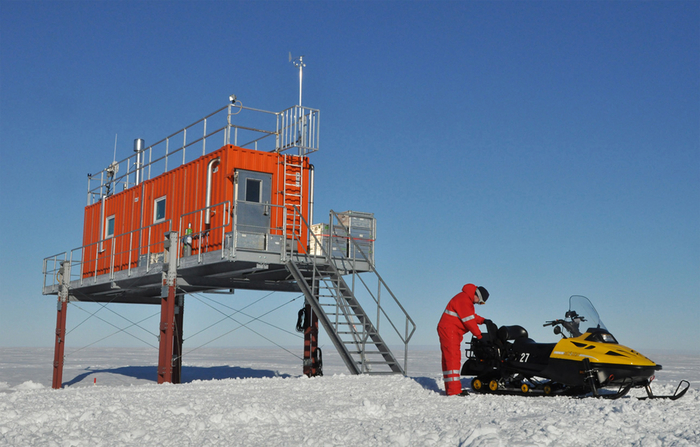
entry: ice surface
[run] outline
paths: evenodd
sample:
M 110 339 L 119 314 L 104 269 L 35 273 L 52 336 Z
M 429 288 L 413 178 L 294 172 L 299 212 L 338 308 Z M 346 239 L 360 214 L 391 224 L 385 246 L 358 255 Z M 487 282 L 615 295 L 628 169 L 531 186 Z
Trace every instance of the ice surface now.
M 653 386 L 657 394 L 672 393 L 680 377 L 691 381 L 691 389 L 680 401 L 639 401 L 632 396 L 643 396 L 643 390 L 633 390 L 630 397 L 614 400 L 475 395 L 448 397 L 444 395 L 438 349 L 413 350 L 409 355 L 409 376 L 350 376 L 335 352 L 324 352 L 324 376 L 310 379 L 301 375 L 300 359 L 280 349 L 200 349 L 185 355 L 182 385 L 155 385 L 157 351 L 152 349 L 90 348 L 67 354 L 63 390 L 51 390 L 52 350 L 41 348 L 0 348 L 0 445 L 95 446 L 139 445 L 222 446 L 276 445 L 497 446 L 700 446 L 700 356 L 649 355 L 664 366 Z

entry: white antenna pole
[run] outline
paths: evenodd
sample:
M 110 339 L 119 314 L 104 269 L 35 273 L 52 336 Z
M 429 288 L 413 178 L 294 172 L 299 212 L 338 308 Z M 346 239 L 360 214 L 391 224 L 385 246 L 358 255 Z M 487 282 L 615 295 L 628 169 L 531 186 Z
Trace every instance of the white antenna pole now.
M 302 87 L 303 69 L 305 66 L 304 62 L 303 64 L 303 59 L 303 55 L 293 61 L 293 64 L 299 68 L 299 104 L 297 105 L 301 106 L 302 104 Z M 291 60 L 291 52 L 290 54 L 290 62 Z
M 115 139 L 114 150 L 113 161 L 116 161 L 116 156 L 117 142 L 117 138 L 118 134 L 115 134 Z

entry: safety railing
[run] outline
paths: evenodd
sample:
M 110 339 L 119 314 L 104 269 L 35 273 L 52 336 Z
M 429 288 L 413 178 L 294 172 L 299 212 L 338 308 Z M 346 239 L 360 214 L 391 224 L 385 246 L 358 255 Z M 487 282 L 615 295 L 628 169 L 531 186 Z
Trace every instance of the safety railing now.
M 44 278 L 43 283 L 43 289 L 59 286 L 60 282 L 59 274 L 62 263 L 70 259 L 67 252 L 63 252 L 44 258 L 43 263 L 43 274 Z
M 214 151 L 221 146 L 216 145 L 217 138 L 221 145 L 232 144 L 240 147 L 271 152 L 297 149 L 300 156 L 319 150 L 319 136 L 320 112 L 316 109 L 294 106 L 281 112 L 273 112 L 245 107 L 237 102 L 228 105 L 126 158 L 112 163 L 108 167 L 97 173 L 88 175 L 87 205 L 93 204 L 101 198 L 132 187 L 141 182 L 162 174 L 207 153 L 207 141 L 209 141 L 209 152 L 214 141 Z
M 407 371 L 408 345 L 416 329 L 416 324 L 383 279 L 376 269 L 374 264 L 373 257 L 367 252 L 368 248 L 355 238 L 347 237 L 350 232 L 348 226 L 343 223 L 337 214 L 332 209 L 329 214 L 329 221 L 330 237 L 322 238 L 312 232 L 308 223 L 296 206 L 294 209 L 295 215 L 301 219 L 309 237 L 309 246 L 314 251 L 300 249 L 296 252 L 290 249 L 287 255 L 292 259 L 313 267 L 313 282 L 326 266 L 331 266 L 341 275 L 351 274 L 349 286 L 352 294 L 357 298 L 369 297 L 375 306 L 376 314 L 375 329 L 379 332 L 382 320 L 386 320 L 392 328 L 394 333 L 404 348 L 404 372 Z M 339 241 L 346 241 L 352 247 L 346 256 L 342 250 L 332 248 Z M 373 287 L 369 280 L 361 276 L 360 272 L 367 273 L 367 265 L 375 283 Z M 394 322 L 397 316 L 405 322 L 401 331 Z M 363 263 L 362 268 L 358 268 L 359 261 Z M 294 247 L 303 245 L 292 243 Z M 342 232 L 333 229 L 341 228 Z M 361 284 L 362 288 L 358 287 L 357 283 Z M 352 257 L 347 256 L 352 253 Z
M 348 234 L 349 251 L 353 255 L 345 260 L 353 266 L 347 270 L 351 276 L 351 288 L 354 294 L 358 294 L 357 282 L 361 283 L 364 291 L 376 303 L 376 320 L 375 327 L 379 332 L 382 314 L 405 346 L 404 358 L 406 362 L 408 355 L 408 344 L 416 329 L 416 324 L 412 319 L 375 268 L 373 252 L 373 238 L 371 246 L 364 238 L 353 237 L 349 223 L 347 214 L 342 218 L 331 209 L 330 213 L 330 228 L 342 228 L 342 234 Z M 403 335 L 394 323 L 387 312 L 386 298 L 382 306 L 382 292 L 390 296 L 389 305 L 395 306 L 404 317 Z M 369 282 L 359 273 L 355 265 L 359 258 L 367 261 L 377 285 L 370 286 Z M 376 233 L 376 228 L 372 228 L 372 238 Z M 330 237 L 328 243 L 331 243 Z
M 319 134 L 320 116 L 317 110 L 296 106 L 277 114 L 277 123 L 278 135 L 277 150 L 283 151 L 288 149 L 295 148 L 299 150 L 298 155 L 302 156 L 317 151 L 319 146 Z
M 71 262 L 71 276 L 70 281 L 78 281 L 79 286 L 97 282 L 99 277 L 107 274 L 106 279 L 113 280 L 117 271 L 126 271 L 129 277 L 135 268 L 145 266 L 145 272 L 149 272 L 153 264 L 161 263 L 164 247 L 164 234 L 172 230 L 171 220 L 164 221 L 74 249 L 69 252 L 48 257 L 44 259 L 44 289 L 58 285 L 57 271 L 59 271 L 61 262 L 67 260 Z
M 184 257 L 197 256 L 197 262 L 202 262 L 202 258 L 205 253 L 219 251 L 222 259 L 226 256 L 226 234 L 232 231 L 231 201 L 226 201 L 184 214 L 179 219 L 178 233 L 180 240 L 178 247 L 178 259 Z
M 176 229 L 180 238 L 177 249 L 178 265 L 186 257 L 196 256 L 197 263 L 203 262 L 204 255 L 219 252 L 219 259 L 235 259 L 237 250 L 241 249 L 277 253 L 284 259 L 286 247 L 292 247 L 287 236 L 287 209 L 284 205 L 257 204 L 270 219 L 269 225 L 255 225 L 245 219 L 238 220 L 241 207 L 252 203 L 241 201 L 226 201 L 184 214 L 180 218 L 175 229 L 168 220 L 131 231 L 45 258 L 43 263 L 44 289 L 59 286 L 58 274 L 62 261 L 71 261 L 71 281 L 79 280 L 78 286 L 97 282 L 99 276 L 101 281 L 114 279 L 117 272 L 126 271 L 130 277 L 133 269 L 145 266 L 145 273 L 150 272 L 152 264 L 163 262 L 165 234 Z M 305 246 L 305 242 L 296 239 L 295 246 Z
M 287 219 L 287 208 L 283 205 L 261 204 L 236 200 L 233 206 L 233 230 L 230 257 L 235 259 L 237 250 L 241 249 L 262 251 L 280 254 L 283 261 L 286 251 L 288 236 L 287 227 L 285 223 Z M 269 224 L 257 225 L 241 216 L 241 208 L 250 205 L 260 207 L 263 215 L 267 214 L 270 220 Z
M 166 220 L 145 227 L 117 235 L 106 240 L 97 242 L 80 248 L 74 249 L 71 253 L 72 265 L 76 265 L 75 261 L 79 252 L 81 259 L 80 264 L 81 268 L 75 270 L 80 272 L 80 286 L 89 281 L 97 282 L 97 276 L 108 274 L 110 280 L 114 279 L 116 271 L 127 271 L 127 276 L 131 276 L 133 269 L 144 266 L 147 273 L 151 270 L 151 265 L 163 262 L 162 258 L 164 249 L 165 234 L 173 229 L 171 220 Z

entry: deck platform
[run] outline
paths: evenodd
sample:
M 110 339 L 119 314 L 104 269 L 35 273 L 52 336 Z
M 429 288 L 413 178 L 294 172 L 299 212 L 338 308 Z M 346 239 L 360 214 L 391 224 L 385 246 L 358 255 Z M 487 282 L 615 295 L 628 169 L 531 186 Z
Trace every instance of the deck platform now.
M 182 293 L 193 293 L 236 289 L 293 292 L 302 291 L 287 267 L 286 258 L 292 257 L 298 263 L 313 262 L 322 268 L 330 262 L 323 256 L 315 256 L 277 253 L 257 250 L 237 249 L 234 257 L 226 246 L 223 250 L 217 250 L 199 255 L 185 256 L 178 259 L 176 287 Z M 160 304 L 162 295 L 162 280 L 164 268 L 169 268 L 161 256 L 154 256 L 156 262 L 144 264 L 135 268 L 71 280 L 69 284 L 70 293 L 69 301 L 108 303 Z M 338 269 L 347 273 L 362 273 L 370 271 L 370 264 L 365 260 L 353 259 L 331 258 Z M 43 287 L 43 295 L 59 295 L 60 285 L 57 281 Z

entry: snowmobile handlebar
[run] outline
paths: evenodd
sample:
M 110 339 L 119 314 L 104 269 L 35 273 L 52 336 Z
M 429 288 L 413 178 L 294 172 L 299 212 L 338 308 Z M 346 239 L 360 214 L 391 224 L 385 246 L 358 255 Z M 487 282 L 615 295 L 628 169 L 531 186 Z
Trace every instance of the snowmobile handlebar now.
M 543 327 L 549 326 L 553 326 L 559 324 L 560 324 L 565 321 L 563 320 L 555 320 L 551 321 L 548 321 L 543 324 Z
M 586 320 L 582 317 L 578 317 L 570 321 L 558 319 L 552 321 L 548 321 L 543 324 L 543 327 L 550 326 L 555 326 L 560 325 L 564 327 L 571 335 L 575 337 L 581 335 L 579 328 L 579 323 Z M 556 332 L 556 328 L 555 327 L 555 334 L 560 332 Z

